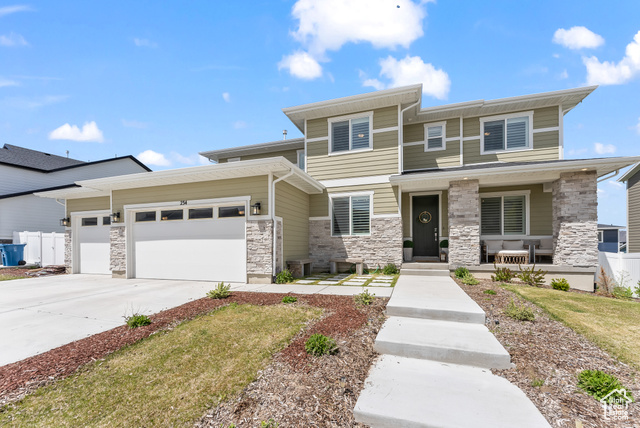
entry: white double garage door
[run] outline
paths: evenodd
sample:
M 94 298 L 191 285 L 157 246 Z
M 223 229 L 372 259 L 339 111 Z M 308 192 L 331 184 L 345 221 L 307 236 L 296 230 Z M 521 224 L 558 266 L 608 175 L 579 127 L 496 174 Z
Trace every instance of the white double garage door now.
M 134 278 L 246 282 L 246 226 L 245 221 L 246 201 L 213 205 L 171 205 L 126 209 L 127 239 L 127 277 Z M 84 214 L 76 219 L 77 253 L 77 273 L 110 273 L 110 246 L 108 216 Z

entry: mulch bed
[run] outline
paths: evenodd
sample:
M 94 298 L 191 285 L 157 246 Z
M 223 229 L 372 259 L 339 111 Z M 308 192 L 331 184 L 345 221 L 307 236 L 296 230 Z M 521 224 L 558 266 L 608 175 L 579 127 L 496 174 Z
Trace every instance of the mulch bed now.
M 35 268 L 13 267 L 0 268 L 0 275 L 12 276 L 13 277 L 24 278 L 55 275 L 65 274 L 65 266 L 48 266 L 43 268 Z
M 504 315 L 503 310 L 512 299 L 520 300 L 515 294 L 501 287 L 489 280 L 481 280 L 480 284 L 473 286 L 467 286 L 455 279 L 465 292 L 480 305 L 487 315 L 487 326 L 511 355 L 512 362 L 516 365 L 516 369 L 492 371 L 521 388 L 553 426 L 580 427 L 621 427 L 640 426 L 640 412 L 637 408 L 638 404 L 632 404 L 629 408 L 630 419 L 626 421 L 606 421 L 603 417 L 603 411 L 600 403 L 577 388 L 577 374 L 584 369 L 597 369 L 616 376 L 624 386 L 630 389 L 636 399 L 640 398 L 640 385 L 635 368 L 620 362 L 591 342 L 560 322 L 552 319 L 542 310 L 532 303 L 523 300 L 519 301 L 534 310 L 537 318 L 532 322 L 523 322 L 514 320 Z M 532 386 L 534 380 L 544 380 L 543 386 Z M 496 291 L 497 295 L 487 295 L 482 292 L 488 289 Z
M 352 296 L 297 295 L 298 303 L 325 309 L 325 315 L 299 334 L 292 343 L 275 357 L 274 361 L 260 376 L 258 381 L 251 384 L 238 400 L 212 411 L 218 415 L 203 417 L 204 423 L 220 424 L 219 419 L 232 420 L 239 426 L 255 426 L 255 418 L 264 413 L 266 420 L 276 417 L 281 426 L 300 426 L 302 414 L 310 422 L 301 425 L 325 426 L 324 421 L 331 421 L 328 426 L 355 426 L 352 410 L 374 357 L 373 340 L 384 319 L 383 311 L 388 299 L 378 299 L 370 307 L 356 307 Z M 83 365 L 103 358 L 113 352 L 161 330 L 171 328 L 179 323 L 233 302 L 240 304 L 269 305 L 279 304 L 286 294 L 266 293 L 233 292 L 229 298 L 222 300 L 203 298 L 151 316 L 152 324 L 134 329 L 123 326 L 112 329 L 0 368 L 0 405 L 16 401 L 40 387 L 72 374 Z M 304 349 L 305 340 L 313 333 L 321 333 L 339 340 L 340 351 L 337 356 L 317 358 L 308 355 Z M 302 387 L 308 394 L 291 396 L 291 390 L 301 392 Z M 290 408 L 291 403 L 298 403 L 299 407 Z M 266 397 L 258 392 L 268 390 Z M 288 397 L 290 401 L 285 404 L 282 400 Z

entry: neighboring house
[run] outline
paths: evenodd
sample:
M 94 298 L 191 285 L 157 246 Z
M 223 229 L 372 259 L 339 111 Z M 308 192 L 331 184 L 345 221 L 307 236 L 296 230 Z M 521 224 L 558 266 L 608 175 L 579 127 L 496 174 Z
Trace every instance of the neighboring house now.
M 413 85 L 282 109 L 305 137 L 200 153 L 219 164 L 77 182 L 80 188 L 46 192 L 42 196 L 66 199 L 71 226 L 68 230 L 68 264 L 72 272 L 90 272 L 92 262 L 100 262 L 100 271 L 123 277 L 269 282 L 289 261 L 310 259 L 315 270 L 328 270 L 332 259 L 361 258 L 368 267 L 402 263 L 403 240 L 413 240 L 415 260 L 433 260 L 439 255 L 439 242 L 449 240 L 449 266 L 480 269 L 483 241 L 521 250 L 528 244 L 547 243 L 556 274 L 582 276 L 584 289 L 593 289 L 593 278 L 598 262 L 597 219 L 597 179 L 639 161 L 640 157 L 564 160 L 563 117 L 587 97 L 596 87 L 579 88 L 496 100 L 481 100 L 421 109 L 422 85 Z M 101 236 L 103 257 L 98 261 L 84 257 L 85 242 L 93 242 Z M 97 226 L 111 213 L 121 220 L 109 226 Z
M 31 231 L 64 233 L 65 227 L 60 225 L 60 218 L 65 216 L 64 202 L 59 203 L 55 200 L 39 198 L 33 193 L 77 186 L 73 183 L 78 180 L 151 171 L 132 156 L 121 157 L 92 162 L 86 162 L 6 144 L 0 150 L 0 241 L 6 243 L 12 242 L 14 232 Z
M 627 239 L 626 252 L 631 253 L 640 253 L 640 163 L 637 163 L 618 179 L 618 182 L 626 183 L 627 195 Z
M 619 234 L 619 252 L 624 253 L 628 252 L 627 251 L 627 231 L 625 230 L 621 230 Z
M 598 250 L 604 252 L 611 252 L 615 253 L 619 252 L 620 238 L 620 234 L 624 232 L 620 230 L 625 228 L 625 226 L 619 226 L 602 224 L 598 224 Z

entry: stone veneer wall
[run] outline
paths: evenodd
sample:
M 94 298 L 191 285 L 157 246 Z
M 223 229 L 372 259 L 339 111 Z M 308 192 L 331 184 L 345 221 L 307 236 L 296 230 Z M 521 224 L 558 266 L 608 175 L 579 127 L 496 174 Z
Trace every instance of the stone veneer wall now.
M 389 263 L 395 264 L 399 267 L 402 263 L 402 251 L 403 239 L 401 218 L 397 217 L 371 218 L 371 236 L 352 236 L 332 237 L 331 232 L 331 220 L 309 220 L 309 257 L 313 262 L 313 271 L 328 271 L 330 258 L 362 258 L 368 268 L 383 267 Z
M 246 222 L 247 266 L 247 281 L 251 283 L 262 282 L 271 283 L 273 274 L 272 260 L 273 248 L 273 228 L 271 220 L 259 220 L 255 221 L 249 220 Z
M 554 181 L 552 190 L 553 200 L 553 219 L 554 251 L 553 264 L 558 265 L 580 267 L 596 267 L 598 263 L 597 218 L 597 176 L 595 171 L 563 173 L 558 180 Z
M 480 264 L 480 223 L 479 200 L 479 180 L 462 180 L 460 181 L 450 182 L 448 194 L 449 245 L 449 265 L 454 268 L 462 266 L 474 266 Z
M 124 225 L 113 226 L 112 224 L 110 231 L 110 269 L 112 272 L 112 276 L 118 278 L 126 278 L 126 230 Z
M 279 273 L 283 269 L 280 267 L 284 267 L 283 258 L 283 221 L 276 221 L 276 266 L 277 266 L 275 274 Z
M 64 258 L 65 270 L 67 274 L 72 273 L 72 238 L 71 229 L 65 229 L 65 247 Z

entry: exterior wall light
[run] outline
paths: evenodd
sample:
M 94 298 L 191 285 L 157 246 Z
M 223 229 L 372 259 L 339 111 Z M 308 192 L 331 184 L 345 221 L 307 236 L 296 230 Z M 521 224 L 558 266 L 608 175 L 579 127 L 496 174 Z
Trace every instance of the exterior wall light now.
M 259 202 L 257 202 L 253 205 L 251 205 L 251 214 L 256 216 L 261 214 L 261 203 Z
M 64 227 L 69 227 L 71 224 L 70 218 L 67 217 L 67 218 L 60 219 L 60 225 Z
M 115 212 L 109 215 L 110 218 L 112 223 L 116 223 L 120 221 L 120 212 Z

